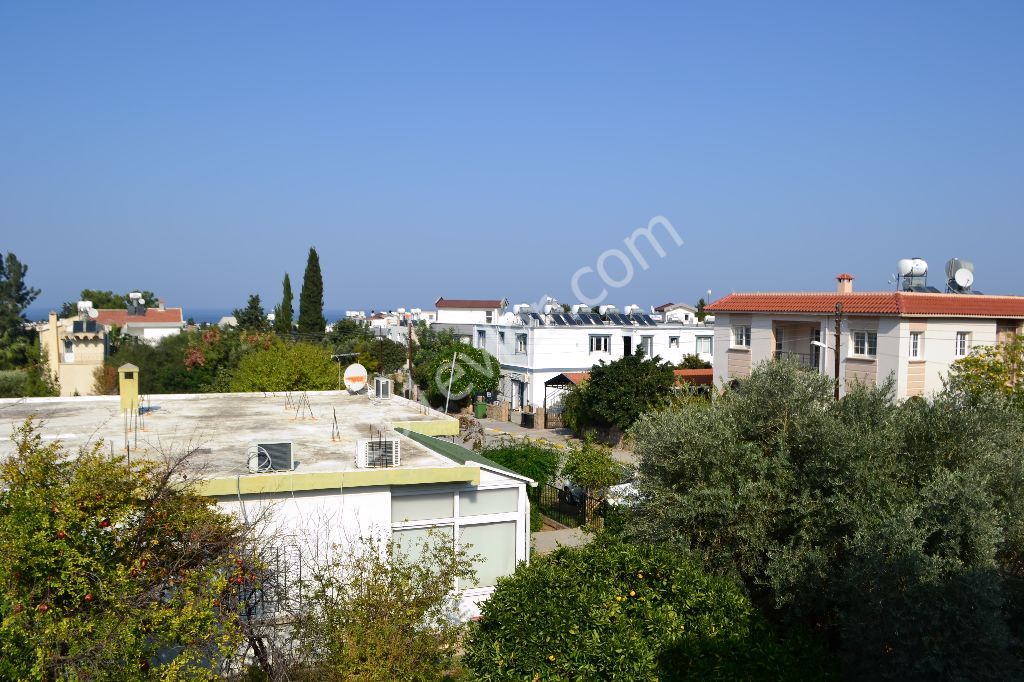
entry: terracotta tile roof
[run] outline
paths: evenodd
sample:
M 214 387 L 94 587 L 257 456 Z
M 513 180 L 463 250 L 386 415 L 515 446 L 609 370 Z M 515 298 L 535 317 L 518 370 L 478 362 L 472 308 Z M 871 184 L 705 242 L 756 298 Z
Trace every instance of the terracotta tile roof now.
M 163 310 L 156 308 L 145 308 L 145 315 L 135 315 L 129 316 L 126 309 L 102 309 L 98 310 L 97 322 L 104 325 L 112 325 L 124 326 L 128 323 L 136 324 L 155 323 L 183 323 L 182 308 L 167 308 Z
M 857 292 L 841 294 L 832 292 L 776 292 L 772 293 L 737 293 L 728 295 L 706 307 L 707 312 L 756 312 L 834 314 L 836 303 L 842 303 L 844 314 L 861 315 L 1005 318 L 1024 318 L 1024 296 L 1009 296 L 942 294 L 907 292 Z
M 705 369 L 678 369 L 674 370 L 674 374 L 679 381 L 701 385 L 711 385 L 713 382 L 713 368 L 707 368 Z
M 503 299 L 445 299 L 442 297 L 435 302 L 436 308 L 471 309 L 488 309 L 501 308 L 505 307 L 506 303 Z

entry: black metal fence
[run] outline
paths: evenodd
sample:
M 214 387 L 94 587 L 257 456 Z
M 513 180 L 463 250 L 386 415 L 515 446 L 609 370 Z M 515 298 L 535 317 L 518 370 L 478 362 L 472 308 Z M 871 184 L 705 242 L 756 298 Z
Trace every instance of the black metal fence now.
M 812 369 L 819 369 L 820 355 L 812 353 L 807 354 L 787 351 L 782 351 L 776 350 L 773 357 L 777 360 L 785 359 L 792 361 L 804 367 Z
M 604 500 L 590 495 L 586 491 L 576 488 L 568 487 L 560 488 L 551 484 L 545 484 L 529 490 L 531 501 L 539 509 L 540 513 L 558 523 L 568 527 L 578 527 L 592 522 L 595 517 L 603 516 L 606 506 Z

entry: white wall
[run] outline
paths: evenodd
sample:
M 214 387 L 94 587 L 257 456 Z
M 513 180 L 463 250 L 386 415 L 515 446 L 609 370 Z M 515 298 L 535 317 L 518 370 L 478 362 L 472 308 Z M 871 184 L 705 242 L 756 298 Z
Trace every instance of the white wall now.
M 509 374 L 522 375 L 529 384 L 526 399 L 533 407 L 542 407 L 544 403 L 544 382 L 563 372 L 587 371 L 601 360 L 611 362 L 622 358 L 624 354 L 624 337 L 631 337 L 631 349 L 634 354 L 643 337 L 650 336 L 653 342 L 653 354 L 670 363 L 678 364 L 684 356 L 696 353 L 696 340 L 698 336 L 714 339 L 715 328 L 690 326 L 660 325 L 654 327 L 566 326 L 476 325 L 472 340 L 473 345 L 479 346 L 479 334 L 482 330 L 485 335 L 484 348 L 498 359 L 505 377 L 501 391 L 506 399 L 511 388 L 507 379 Z M 590 352 L 590 336 L 610 336 L 610 352 Z M 527 348 L 525 353 L 516 352 L 516 335 L 525 334 L 527 338 Z M 701 354 L 702 359 L 712 363 L 714 356 L 714 340 L 712 353 Z M 670 337 L 679 337 L 678 347 L 670 347 Z M 504 332 L 504 343 L 499 339 Z
M 437 308 L 436 322 L 441 323 L 466 324 L 483 324 L 487 323 L 487 312 L 492 313 L 492 320 L 497 320 L 501 312 L 501 309 L 467 309 Z

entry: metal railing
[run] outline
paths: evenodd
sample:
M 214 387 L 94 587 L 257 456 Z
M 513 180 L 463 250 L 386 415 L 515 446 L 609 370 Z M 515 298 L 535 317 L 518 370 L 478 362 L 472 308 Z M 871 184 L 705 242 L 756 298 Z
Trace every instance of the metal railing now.
M 801 353 L 786 351 L 775 350 L 773 359 L 778 360 L 786 359 L 795 362 L 801 366 L 815 370 L 819 370 L 819 360 L 820 356 L 807 353 Z
M 529 490 L 531 501 L 537 507 L 541 514 L 567 527 L 578 527 L 588 524 L 596 517 L 604 515 L 606 505 L 604 500 L 590 495 L 586 491 L 569 487 L 561 488 L 551 484 L 543 484 Z

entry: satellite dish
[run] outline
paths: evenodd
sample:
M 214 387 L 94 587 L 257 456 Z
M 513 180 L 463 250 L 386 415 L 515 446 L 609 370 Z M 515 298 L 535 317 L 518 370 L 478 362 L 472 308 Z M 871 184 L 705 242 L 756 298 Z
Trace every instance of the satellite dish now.
M 961 289 L 966 290 L 970 288 L 974 281 L 974 276 L 972 271 L 965 267 L 961 267 L 954 273 L 953 282 Z
M 353 394 L 358 393 L 366 389 L 367 383 L 367 371 L 364 366 L 358 363 L 354 363 L 346 368 L 344 375 L 344 383 L 348 391 Z
M 87 312 L 88 316 L 92 319 L 96 319 L 98 316 L 98 310 L 90 307 Z
M 138 300 L 138 304 L 141 305 L 145 305 L 146 302 L 145 299 L 139 298 Z

